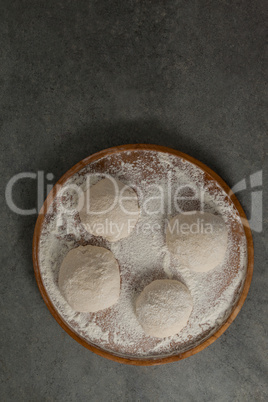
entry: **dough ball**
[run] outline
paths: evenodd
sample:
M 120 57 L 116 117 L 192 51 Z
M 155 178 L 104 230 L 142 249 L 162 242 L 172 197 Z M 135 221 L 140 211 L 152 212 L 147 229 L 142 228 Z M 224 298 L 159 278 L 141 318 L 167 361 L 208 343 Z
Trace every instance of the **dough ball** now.
M 199 272 L 206 272 L 218 266 L 224 259 L 227 248 L 227 243 L 228 235 L 226 225 L 221 217 L 210 213 L 205 213 L 198 212 L 190 214 L 180 214 L 171 219 L 167 226 L 166 240 L 169 251 L 178 257 L 187 266 L 194 271 Z
M 186 325 L 192 310 L 193 304 L 191 295 L 187 287 L 177 280 L 163 279 L 165 280 L 156 280 L 147 285 L 138 297 L 136 303 L 136 314 L 138 319 L 146 334 L 155 337 L 162 338 L 175 335 Z
M 92 186 L 84 193 L 85 197 L 85 203 L 79 214 L 81 221 L 88 232 L 96 236 L 101 236 L 111 242 L 114 242 L 126 237 L 132 232 L 140 216 L 140 211 L 138 203 L 138 198 L 136 192 L 130 187 L 117 180 L 105 178 L 101 180 L 96 184 Z
M 90 245 L 85 246 L 80 246 L 68 252 L 61 265 L 59 275 L 59 287 L 62 294 L 73 309 L 80 312 L 95 312 L 110 307 L 118 301 L 120 290 L 120 277 L 118 264 L 112 252 L 104 248 Z

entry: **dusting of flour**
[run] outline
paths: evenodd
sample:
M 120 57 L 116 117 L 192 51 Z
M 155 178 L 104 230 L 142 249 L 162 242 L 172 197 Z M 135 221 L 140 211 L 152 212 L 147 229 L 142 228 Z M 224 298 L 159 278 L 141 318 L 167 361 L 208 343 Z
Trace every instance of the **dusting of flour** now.
M 165 356 L 180 353 L 197 345 L 217 330 L 229 316 L 237 301 L 243 288 L 247 264 L 246 239 L 241 221 L 237 210 L 223 189 L 198 167 L 176 156 L 158 152 L 136 150 L 138 151 L 125 151 L 107 156 L 83 168 L 69 179 L 61 189 L 46 215 L 39 243 L 39 261 L 41 276 L 49 298 L 66 324 L 88 342 L 120 356 L 143 358 Z M 119 264 L 121 281 L 120 297 L 118 303 L 108 309 L 94 313 L 79 313 L 72 310 L 59 291 L 58 282 L 59 268 L 68 251 L 75 247 L 86 244 L 99 245 L 112 251 Z M 141 216 L 135 228 L 128 237 L 113 243 L 87 233 L 81 224 L 76 208 L 77 200 L 69 186 L 76 183 L 84 192 L 88 186 L 88 177 L 91 177 L 90 185 L 98 181 L 102 173 L 109 174 L 127 185 L 140 188 L 139 200 L 141 208 Z M 185 193 L 177 193 L 176 203 L 185 211 L 200 209 L 201 201 L 205 212 L 221 215 L 228 229 L 228 248 L 223 263 L 208 273 L 198 273 L 192 271 L 169 253 L 165 243 L 165 225 L 167 220 L 178 213 L 173 198 L 179 186 L 184 186 Z M 178 279 L 187 286 L 193 299 L 193 309 L 187 324 L 178 334 L 171 337 L 160 339 L 145 335 L 136 317 L 134 309 L 135 301 L 142 290 L 155 279 Z M 162 214 L 153 213 L 163 206 Z M 63 211 L 62 204 L 66 207 Z

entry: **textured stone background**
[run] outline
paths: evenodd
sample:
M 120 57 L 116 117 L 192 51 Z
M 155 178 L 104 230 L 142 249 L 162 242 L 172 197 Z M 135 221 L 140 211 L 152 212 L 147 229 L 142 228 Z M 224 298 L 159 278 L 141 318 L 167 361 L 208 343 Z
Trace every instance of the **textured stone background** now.
M 53 173 L 55 181 L 79 160 L 101 149 L 120 144 L 142 142 L 166 145 L 190 154 L 210 166 L 231 186 L 251 174 L 264 168 L 266 152 L 264 93 L 264 0 L 222 1 L 116 1 L 2 0 L 0 4 L 0 68 L 1 182 L 3 189 L 14 174 L 25 171 Z M 51 316 L 42 299 L 35 282 L 31 258 L 31 244 L 36 216 L 18 216 L 3 203 L 1 210 L 1 246 L 0 353 L 1 401 L 225 401 L 264 401 L 268 400 L 267 377 L 267 281 L 267 238 L 264 233 L 254 233 L 255 251 L 255 268 L 252 285 L 244 307 L 233 324 L 214 344 L 195 356 L 177 363 L 156 367 L 134 367 L 121 365 L 104 359 L 86 350 L 67 335 Z M 18 182 L 14 189 L 14 198 L 18 206 L 28 208 L 36 205 L 36 184 L 34 179 Z M 249 217 L 251 210 L 251 195 L 248 189 L 237 196 Z

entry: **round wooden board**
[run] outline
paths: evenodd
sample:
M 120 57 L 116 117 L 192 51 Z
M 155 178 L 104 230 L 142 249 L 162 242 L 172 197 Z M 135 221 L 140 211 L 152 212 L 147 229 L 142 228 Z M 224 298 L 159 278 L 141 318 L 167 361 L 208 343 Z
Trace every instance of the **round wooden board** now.
M 36 280 L 40 291 L 45 302 L 52 315 L 66 332 L 82 345 L 93 352 L 106 358 L 122 363 L 136 365 L 158 365 L 177 361 L 193 355 L 204 349 L 216 340 L 229 326 L 235 318 L 240 310 L 245 300 L 249 290 L 253 272 L 253 242 L 250 227 L 244 212 L 239 202 L 227 184 L 214 172 L 208 167 L 196 159 L 178 151 L 162 146 L 143 144 L 136 144 L 132 145 L 125 145 L 111 148 L 101 151 L 86 158 L 78 163 L 67 172 L 57 183 L 54 189 L 50 193 L 45 201 L 43 206 L 39 213 L 35 228 L 33 240 L 33 262 Z M 72 176 L 86 166 L 106 156 L 120 153 L 126 151 L 145 151 L 150 151 L 161 152 L 176 156 L 191 163 L 199 168 L 203 171 L 223 189 L 236 208 L 240 216 L 243 225 L 247 243 L 247 253 L 248 259 L 246 276 L 243 289 L 237 302 L 228 318 L 218 330 L 206 340 L 191 349 L 179 354 L 161 358 L 125 358 L 112 353 L 91 344 L 84 339 L 71 328 L 67 325 L 54 306 L 49 297 L 42 281 L 39 263 L 39 245 L 41 232 L 45 217 L 45 213 L 55 198 L 60 187 Z

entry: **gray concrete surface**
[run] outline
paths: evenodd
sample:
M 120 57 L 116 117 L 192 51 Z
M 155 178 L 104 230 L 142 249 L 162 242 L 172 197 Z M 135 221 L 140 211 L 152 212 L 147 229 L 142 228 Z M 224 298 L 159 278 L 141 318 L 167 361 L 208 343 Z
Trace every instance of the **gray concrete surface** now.
M 264 167 L 266 152 L 264 94 L 264 1 L 127 1 L 70 1 L 2 0 L 0 4 L 0 75 L 1 175 L 2 195 L 9 178 L 23 171 L 53 173 L 56 180 L 79 160 L 99 150 L 115 145 L 140 142 L 166 145 L 190 154 L 210 166 L 231 186 L 244 178 L 249 182 L 249 176 Z M 195 356 L 180 362 L 158 367 L 129 367 L 106 360 L 86 350 L 67 335 L 51 316 L 42 299 L 35 282 L 31 257 L 31 245 L 36 216 L 20 216 L 11 211 L 3 200 L 1 211 L 1 242 L 0 357 L 0 401 L 198 401 L 268 401 L 267 377 L 267 235 L 254 232 L 255 254 L 255 268 L 252 285 L 244 307 L 233 324 L 214 344 Z M 35 180 L 24 180 L 14 186 L 14 199 L 18 206 L 27 208 L 36 206 Z M 239 193 L 238 197 L 249 217 L 251 212 L 251 193 L 249 189 Z

